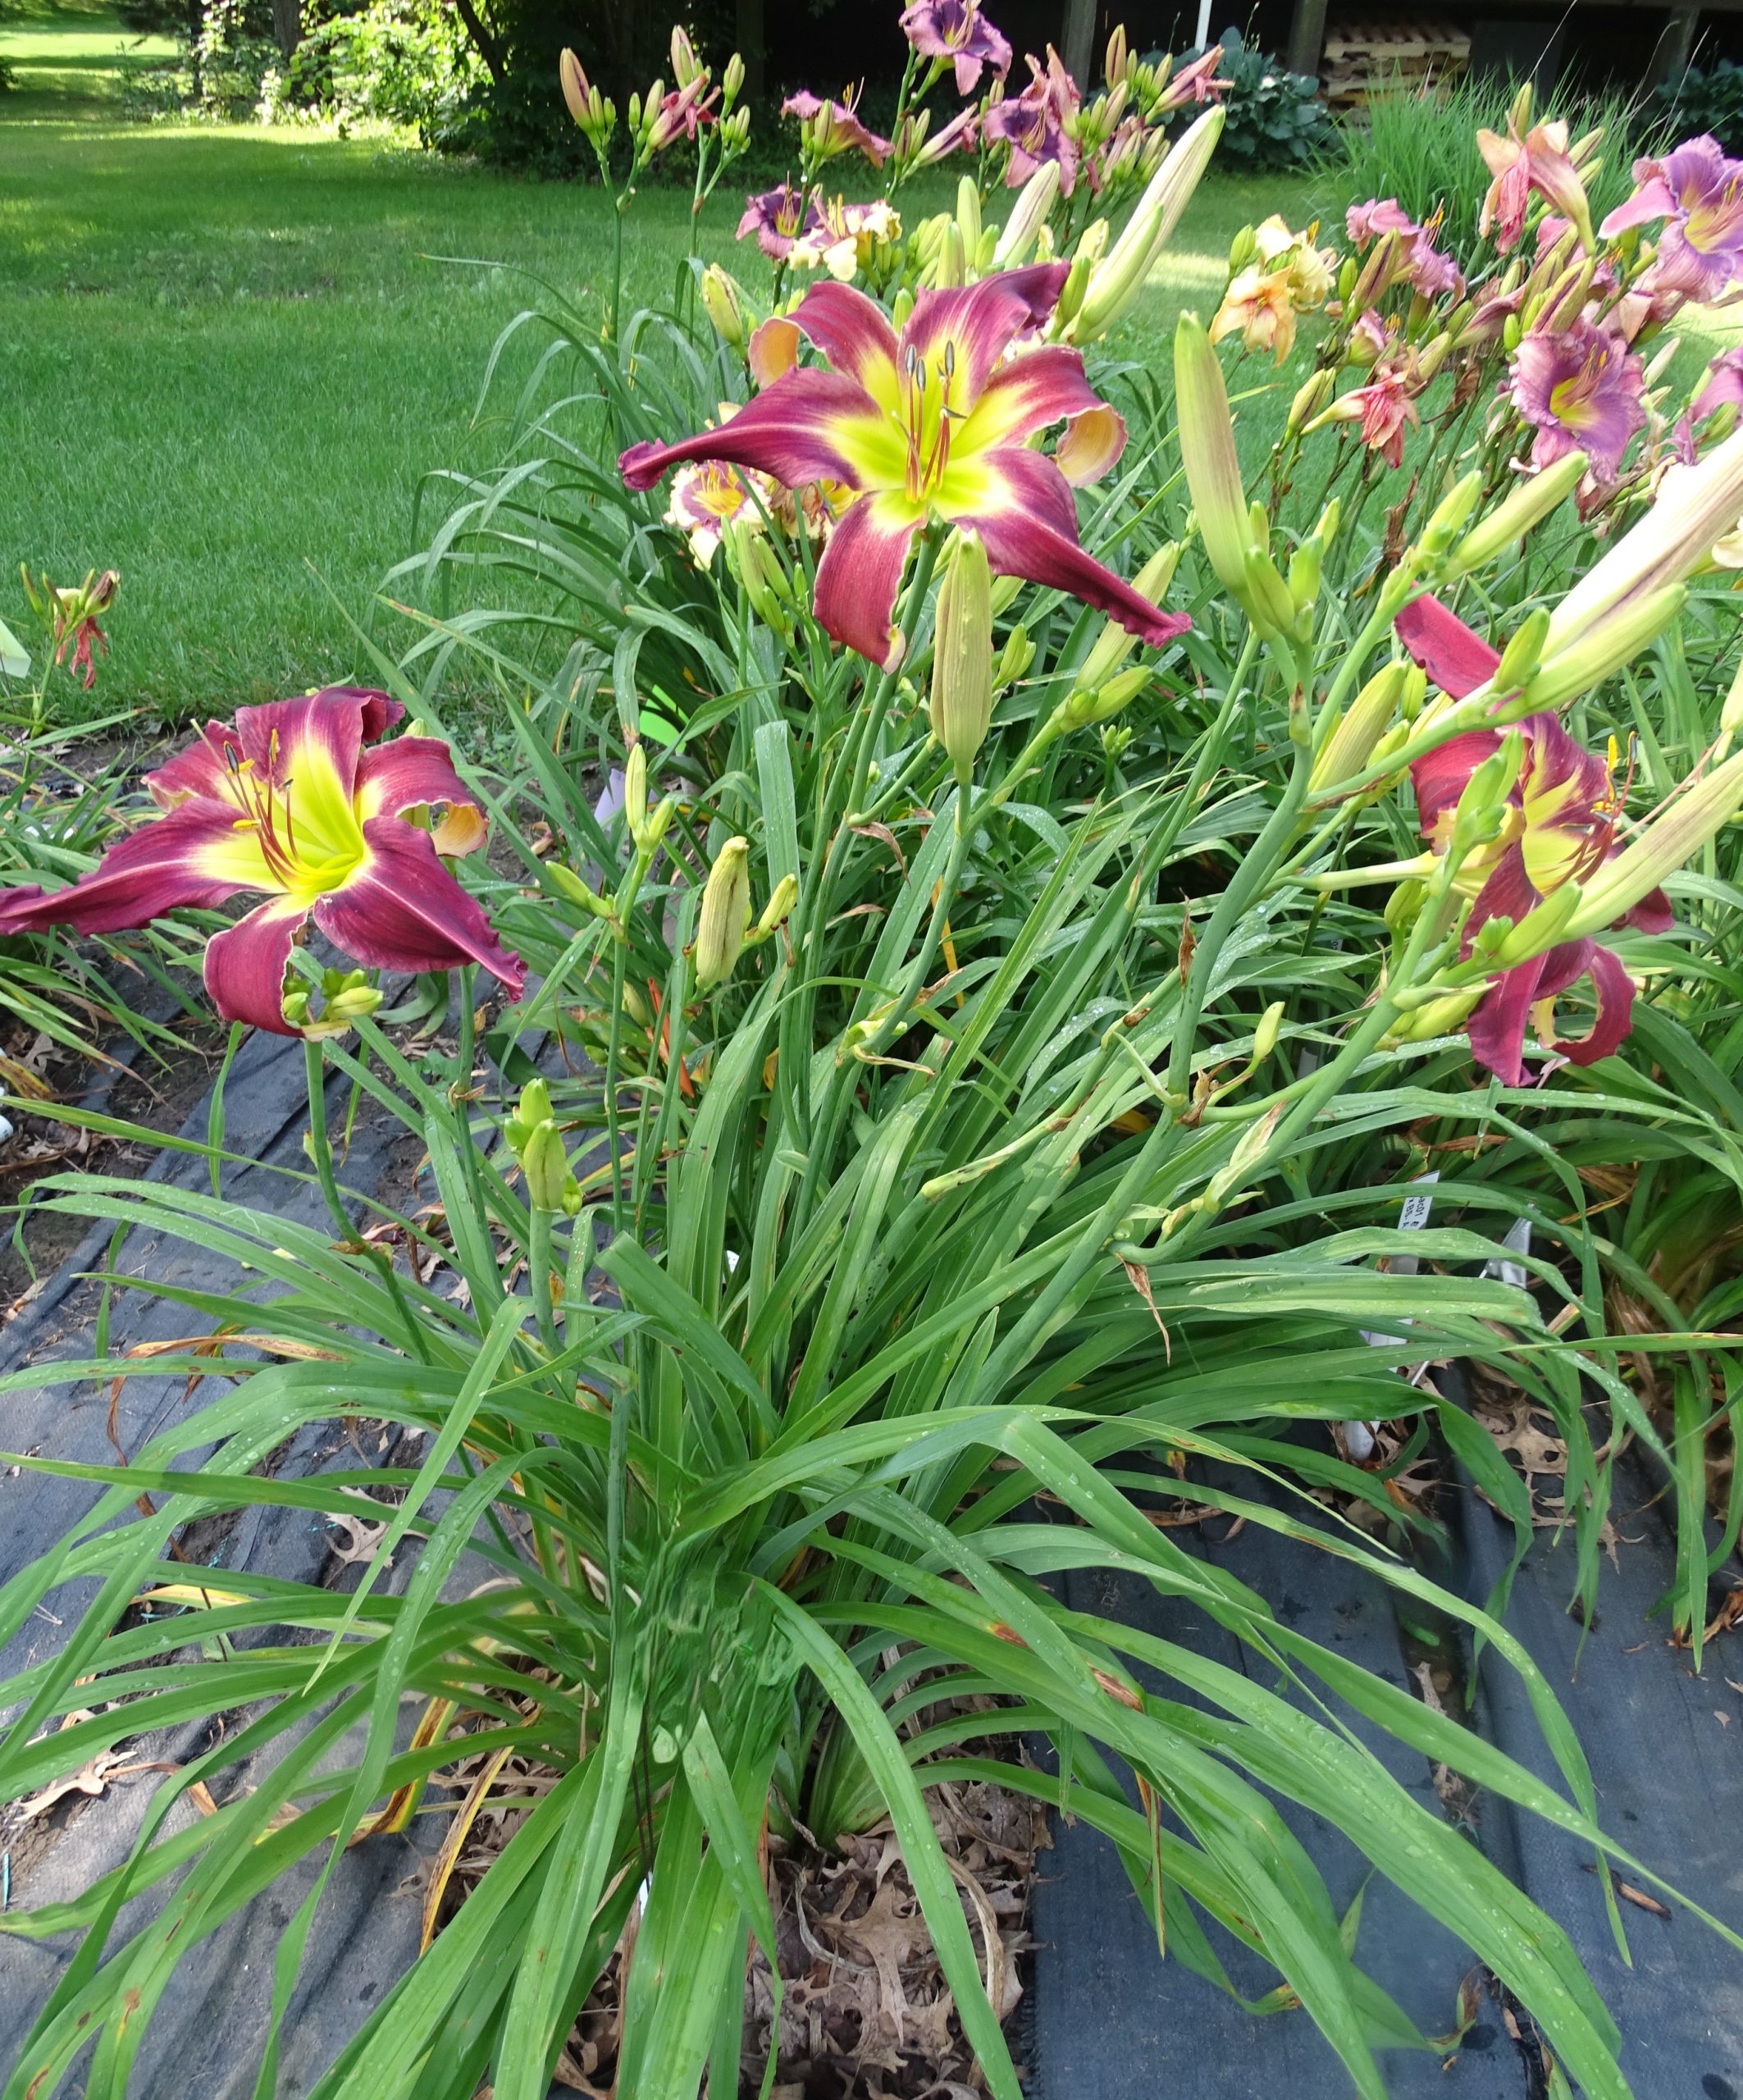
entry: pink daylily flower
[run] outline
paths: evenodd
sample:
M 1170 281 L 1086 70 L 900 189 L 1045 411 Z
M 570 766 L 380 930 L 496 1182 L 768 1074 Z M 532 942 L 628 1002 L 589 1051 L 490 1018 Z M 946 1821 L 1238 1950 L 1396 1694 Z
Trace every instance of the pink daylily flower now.
M 701 128 L 716 120 L 713 104 L 719 99 L 719 89 L 710 88 L 709 75 L 697 72 L 686 84 L 664 95 L 647 141 L 650 153 L 663 152 L 681 136 L 693 143 Z
M 1592 246 L 1590 208 L 1582 180 L 1568 155 L 1568 126 L 1558 120 L 1534 125 L 1522 137 L 1511 114 L 1505 137 L 1485 128 L 1477 132 L 1477 144 L 1493 178 L 1481 208 L 1478 231 L 1486 238 L 1493 230 L 1498 253 L 1505 256 L 1518 244 L 1532 192 L 1548 199 L 1558 213 L 1576 227 L 1587 249 Z
M 1622 798 L 1615 787 L 1612 765 L 1582 749 L 1553 714 L 1539 713 L 1517 724 L 1524 742 L 1523 759 L 1499 837 L 1462 862 L 1455 885 L 1472 902 L 1462 938 L 1462 955 L 1468 958 L 1481 927 L 1503 915 L 1517 924 L 1548 896 L 1569 881 L 1584 881 L 1618 850 L 1616 829 Z M 1543 1048 L 1583 1066 L 1612 1053 L 1630 1030 L 1634 987 L 1619 958 L 1597 939 L 1586 938 L 1560 943 L 1531 960 L 1498 973 L 1467 1023 L 1474 1057 L 1510 1086 L 1526 1083 L 1523 1048 L 1528 1021 Z M 1499 655 L 1438 600 L 1425 596 L 1401 613 L 1395 626 L 1408 650 L 1444 691 L 1461 698 L 1491 677 Z M 1500 746 L 1501 731 L 1477 731 L 1453 739 L 1412 766 L 1422 834 L 1436 851 L 1446 849 L 1459 796 L 1476 769 Z M 1589 977 L 1596 1007 L 1592 1029 L 1582 1039 L 1560 1037 L 1554 1021 L 1555 998 Z M 1669 930 L 1673 914 L 1663 890 L 1654 890 L 1617 923 L 1656 934 Z
M 1465 281 L 1456 259 L 1435 246 L 1435 234 L 1440 222 L 1438 213 L 1426 227 L 1412 220 L 1395 199 L 1371 199 L 1347 208 L 1346 230 L 1351 243 L 1360 253 L 1373 242 L 1394 235 L 1391 262 L 1382 269 L 1381 281 L 1367 285 L 1368 296 L 1378 297 L 1396 283 L 1405 282 L 1428 299 L 1449 292 L 1456 297 L 1462 294 Z
M 1589 453 L 1594 480 L 1606 483 L 1615 481 L 1629 443 L 1646 422 L 1644 368 L 1640 359 L 1614 331 L 1581 317 L 1555 333 L 1534 330 L 1523 336 L 1513 357 L 1508 390 L 1517 413 L 1535 430 L 1531 457 L 1533 464 L 1541 468 L 1579 448 Z
M 1359 420 L 1362 443 L 1370 451 L 1379 451 L 1387 465 L 1395 469 L 1402 464 L 1407 427 L 1416 427 L 1420 419 L 1415 400 L 1423 385 L 1412 353 L 1405 352 L 1403 362 L 1392 362 L 1376 367 L 1369 381 L 1340 397 L 1326 413 L 1328 421 Z
M 983 66 L 988 66 L 1001 82 L 1008 74 L 1013 55 L 1010 42 L 983 14 L 976 0 L 915 0 L 901 16 L 900 26 L 910 43 L 921 56 L 953 62 L 957 92 L 966 96 L 977 89 Z
M 1663 159 L 1643 158 L 1633 165 L 1636 194 L 1606 217 L 1599 230 L 1607 240 L 1633 226 L 1666 220 L 1649 276 L 1649 290 L 1680 292 L 1707 301 L 1723 294 L 1743 264 L 1743 162 L 1730 159 L 1713 136 L 1704 135 L 1685 142 Z
M 1069 198 L 1075 186 L 1079 153 L 1070 129 L 1081 103 L 1078 87 L 1050 43 L 1044 67 L 1031 53 L 1027 57 L 1033 80 L 1020 96 L 1003 99 L 986 111 L 982 121 L 983 137 L 1008 144 L 1011 153 L 1005 178 L 1008 187 L 1021 186 L 1044 163 L 1053 161 L 1060 169 L 1060 194 Z
M 1160 647 L 1191 624 L 1185 616 L 1163 613 L 1081 547 L 1072 486 L 1098 480 L 1115 463 L 1125 441 L 1124 421 L 1088 386 L 1079 352 L 1057 344 L 1006 357 L 1017 339 L 1047 326 L 1069 272 L 1063 262 L 992 274 L 969 288 L 921 290 L 900 338 L 876 304 L 844 284 L 817 284 L 760 351 L 764 370 L 778 372 L 748 404 L 719 427 L 670 445 L 646 442 L 625 451 L 619 463 L 628 486 L 646 491 L 673 466 L 715 459 L 769 474 L 792 489 L 820 481 L 837 482 L 853 497 L 833 531 L 816 575 L 815 616 L 834 638 L 885 667 L 897 660 L 894 605 L 914 536 L 933 514 L 979 530 L 994 570 L 1067 591 L 1111 615 L 1135 635 Z M 801 336 L 828 360 L 827 370 L 794 362 Z M 1040 434 L 1062 422 L 1065 429 L 1052 457 L 1033 449 Z
M 1422 231 L 1394 199 L 1371 199 L 1348 207 L 1346 214 L 1347 236 L 1359 253 L 1371 241 L 1392 231 L 1412 235 Z
M 1692 417 L 1698 421 L 1714 413 L 1724 404 L 1743 407 L 1743 345 L 1722 351 L 1710 361 L 1705 383 L 1691 406 Z
M 809 127 L 819 156 L 827 158 L 854 148 L 862 151 L 874 167 L 881 167 L 891 150 L 891 141 L 872 132 L 858 117 L 853 102 L 822 98 L 808 90 L 801 90 L 783 101 L 782 115 L 796 118 L 803 126 Z
M 87 934 L 135 929 L 180 906 L 212 907 L 243 889 L 264 892 L 268 900 L 208 943 L 203 969 L 207 988 L 221 1016 L 278 1034 L 298 1034 L 284 1018 L 283 991 L 292 945 L 309 921 L 366 967 L 423 972 L 481 964 L 518 997 L 525 979 L 522 964 L 503 948 L 481 908 L 448 871 L 445 859 L 476 851 L 486 839 L 488 822 L 455 774 L 446 744 L 419 736 L 377 743 L 404 710 L 381 692 L 336 687 L 299 699 L 238 709 L 235 724 L 209 722 L 194 744 L 146 778 L 145 786 L 164 814 L 122 838 L 93 873 L 48 896 L 35 886 L 0 892 L 0 936 L 64 924 Z M 407 818 L 440 806 L 446 812 L 431 829 Z
M 808 194 L 786 181 L 762 194 L 747 197 L 746 208 L 736 232 L 740 240 L 754 233 L 762 253 L 772 261 L 781 262 L 789 258 L 796 241 L 816 222 L 819 215 L 815 193 Z

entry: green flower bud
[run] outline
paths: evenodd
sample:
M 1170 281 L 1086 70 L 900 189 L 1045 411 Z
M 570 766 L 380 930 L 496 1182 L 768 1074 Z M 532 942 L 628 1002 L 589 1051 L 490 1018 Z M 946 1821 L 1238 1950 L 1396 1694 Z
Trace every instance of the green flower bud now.
M 1478 522 L 1453 550 L 1449 564 L 1449 573 L 1455 575 L 1481 568 L 1497 558 L 1528 533 L 1576 489 L 1587 467 L 1588 455 L 1576 450 L 1515 486 L 1495 509 Z
M 1441 500 L 1428 521 L 1421 537 L 1422 550 L 1431 558 L 1444 555 L 1453 544 L 1472 514 L 1481 495 L 1483 478 L 1481 473 L 1474 471 L 1462 477 Z
M 982 236 L 981 208 L 979 189 L 973 178 L 965 175 L 959 180 L 956 200 L 956 222 L 960 232 L 965 253 L 970 258 L 977 255 Z
M 604 920 L 609 920 L 613 915 L 613 906 L 599 896 L 578 876 L 565 865 L 554 861 L 543 863 L 545 871 L 560 895 L 592 916 Z
M 716 857 L 705 886 L 694 952 L 697 988 L 706 991 L 728 979 L 737 964 L 750 921 L 749 840 L 741 836 L 728 840 Z
M 1255 1067 L 1263 1062 L 1276 1047 L 1285 1010 L 1284 1002 L 1278 1001 L 1269 1005 L 1262 1016 L 1255 1033 L 1252 1062 Z
M 572 1214 L 579 1208 L 579 1189 L 554 1120 L 547 1119 L 538 1123 L 528 1132 L 519 1157 L 529 1204 L 536 1210 L 550 1212 L 565 1212 Z
M 759 941 L 768 938 L 789 916 L 797 900 L 799 887 L 796 877 L 789 874 L 782 877 L 773 892 L 768 904 L 756 922 L 753 938 Z
M 623 803 L 627 825 L 632 838 L 638 844 L 647 818 L 647 771 L 646 748 L 638 737 L 629 747 L 624 771 Z
M 1326 738 L 1312 770 L 1310 785 L 1312 791 L 1324 790 L 1357 774 L 1367 766 L 1382 734 L 1391 724 L 1407 680 L 1407 667 L 1400 662 L 1387 663 L 1368 681 Z
M 995 692 L 1002 691 L 1020 680 L 1026 673 L 1034 660 L 1036 651 L 1024 625 L 1019 623 L 1012 629 L 1003 648 L 995 673 L 994 682 Z M 1743 681 L 1743 673 L 1740 673 L 1740 681 Z
M 718 336 L 733 350 L 743 353 L 748 339 L 744 294 L 733 278 L 718 264 L 713 264 L 702 274 L 701 294 L 705 310 Z
M 959 783 L 967 783 L 990 724 L 993 692 L 990 568 L 979 534 L 968 529 L 955 536 L 938 596 L 929 708 L 932 731 L 950 758 Z
M 1503 649 L 1491 682 L 1496 693 L 1518 692 L 1537 671 L 1551 618 L 1547 609 L 1540 606 L 1531 612 L 1512 636 Z

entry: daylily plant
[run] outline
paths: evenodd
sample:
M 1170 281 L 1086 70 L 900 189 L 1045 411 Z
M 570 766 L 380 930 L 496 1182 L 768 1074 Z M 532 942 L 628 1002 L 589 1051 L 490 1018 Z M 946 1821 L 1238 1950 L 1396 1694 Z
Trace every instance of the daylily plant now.
M 482 847 L 488 822 L 455 774 L 446 743 L 417 735 L 378 744 L 404 710 L 383 692 L 338 686 L 303 697 L 238 710 L 235 724 L 209 723 L 194 744 L 144 779 L 162 815 L 123 838 L 94 870 L 67 888 L 46 895 L 36 886 L 0 892 L 0 936 L 62 924 L 89 934 L 139 928 L 180 906 L 214 907 L 239 891 L 263 892 L 268 900 L 208 943 L 203 970 L 208 992 L 223 1017 L 279 1034 L 297 1034 L 284 1016 L 285 980 L 293 943 L 309 921 L 358 961 L 371 967 L 421 973 L 481 964 L 518 997 L 525 975 L 518 960 L 502 947 L 481 908 L 454 878 L 445 861 Z
M 1725 291 L 1743 262 L 1743 162 L 1728 158 L 1713 136 L 1703 135 L 1686 141 L 1663 159 L 1637 160 L 1632 171 L 1638 187 L 1634 195 L 1605 217 L 1600 230 L 1606 240 L 1637 226 L 1665 221 L 1648 281 L 1651 289 L 1680 291 L 1700 299 L 1714 299 Z
M 983 15 L 975 0 L 918 0 L 901 15 L 900 27 L 918 54 L 953 65 L 957 92 L 966 96 L 977 89 L 983 66 L 990 68 L 998 80 L 1004 80 L 1012 61 L 1012 48 L 1007 39 Z
M 1483 926 L 1503 916 L 1516 924 L 1568 882 L 1583 883 L 1619 850 L 1616 831 L 1623 798 L 1614 781 L 1614 753 L 1608 762 L 1581 747 L 1553 714 L 1540 712 L 1518 724 L 1522 758 L 1498 837 L 1462 862 L 1454 885 L 1472 903 L 1461 938 L 1461 956 L 1469 958 Z M 1586 1066 L 1613 1052 L 1630 1029 L 1635 987 L 1619 957 L 1595 937 L 1567 940 L 1497 974 L 1466 1022 L 1474 1057 L 1510 1086 L 1525 1084 L 1524 1042 L 1528 1022 L 1544 1048 Z M 1408 650 L 1446 692 L 1461 698 L 1487 682 L 1500 662 L 1499 654 L 1435 599 L 1426 596 L 1406 609 L 1395 623 Z M 1501 747 L 1505 731 L 1481 730 L 1455 737 L 1417 761 L 1411 769 L 1423 836 L 1435 853 L 1446 850 L 1461 794 L 1476 769 Z M 1594 988 L 1595 1011 L 1591 1030 L 1581 1039 L 1560 1036 L 1554 1020 L 1555 999 L 1587 978 Z M 1663 889 L 1654 888 L 1616 922 L 1655 934 L 1669 930 L 1673 914 Z
M 815 617 L 833 637 L 886 668 L 897 660 L 894 606 L 913 538 L 933 514 L 979 531 L 994 571 L 1067 591 L 1110 614 L 1139 638 L 1161 646 L 1191 624 L 1185 616 L 1164 613 L 1081 547 L 1071 485 L 1094 482 L 1116 463 L 1125 440 L 1124 421 L 1087 383 L 1080 353 L 1062 344 L 1041 346 L 1006 358 L 1018 338 L 1046 327 L 1069 272 L 1061 262 L 996 273 L 965 289 L 921 291 L 899 338 L 879 307 L 850 286 L 814 285 L 791 317 L 765 324 L 753 342 L 753 368 L 773 380 L 721 427 L 668 445 L 645 441 L 622 454 L 621 470 L 632 489 L 649 490 L 672 468 L 692 461 L 721 461 L 768 473 L 792 489 L 819 481 L 838 482 L 853 499 L 831 536 L 817 571 Z M 1032 440 L 1061 422 L 1065 428 L 1052 457 L 1032 449 Z M 828 358 L 828 370 L 796 363 L 801 336 Z

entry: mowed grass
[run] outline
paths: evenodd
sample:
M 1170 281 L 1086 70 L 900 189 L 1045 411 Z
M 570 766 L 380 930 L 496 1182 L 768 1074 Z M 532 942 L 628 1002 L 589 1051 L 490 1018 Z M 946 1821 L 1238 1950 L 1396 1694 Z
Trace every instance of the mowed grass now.
M 352 630 L 389 566 L 420 544 L 419 482 L 433 468 L 491 466 L 503 456 L 517 377 L 535 354 L 530 336 L 477 417 L 477 392 L 492 341 L 546 280 L 602 318 L 610 262 L 609 204 L 596 188 L 525 181 L 396 146 L 298 129 L 117 123 L 112 112 L 129 40 L 109 18 L 41 15 L 0 34 L 5 55 L 62 52 L 25 93 L 0 98 L 0 616 L 28 633 L 16 561 L 66 579 L 112 565 L 123 576 L 104 675 L 89 698 L 62 687 L 63 716 L 136 704 L 169 719 L 361 673 Z M 1180 304 L 1214 305 L 1230 235 L 1245 221 L 1300 201 L 1275 180 L 1211 180 L 1193 204 L 1163 272 L 1116 348 L 1155 362 Z M 687 249 L 687 197 L 652 187 L 636 201 L 626 249 L 626 299 L 632 304 L 668 299 Z M 761 258 L 734 246 L 738 196 L 719 196 L 701 226 L 699 248 L 766 286 Z

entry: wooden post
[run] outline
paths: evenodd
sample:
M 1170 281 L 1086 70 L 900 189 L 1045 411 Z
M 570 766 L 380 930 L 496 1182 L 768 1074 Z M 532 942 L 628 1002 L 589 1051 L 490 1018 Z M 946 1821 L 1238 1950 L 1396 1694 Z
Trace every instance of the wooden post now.
M 1292 71 L 1316 77 L 1320 73 L 1328 0 L 1295 0 L 1287 52 L 1287 64 Z
M 1689 69 L 1699 21 L 1699 9 L 1689 7 L 1672 7 L 1654 50 L 1649 77 L 1652 87 L 1671 85 Z
M 1080 88 L 1087 93 L 1092 86 L 1091 72 L 1094 62 L 1093 45 L 1097 12 L 1097 0 L 1065 0 L 1061 49 L 1064 64 Z

